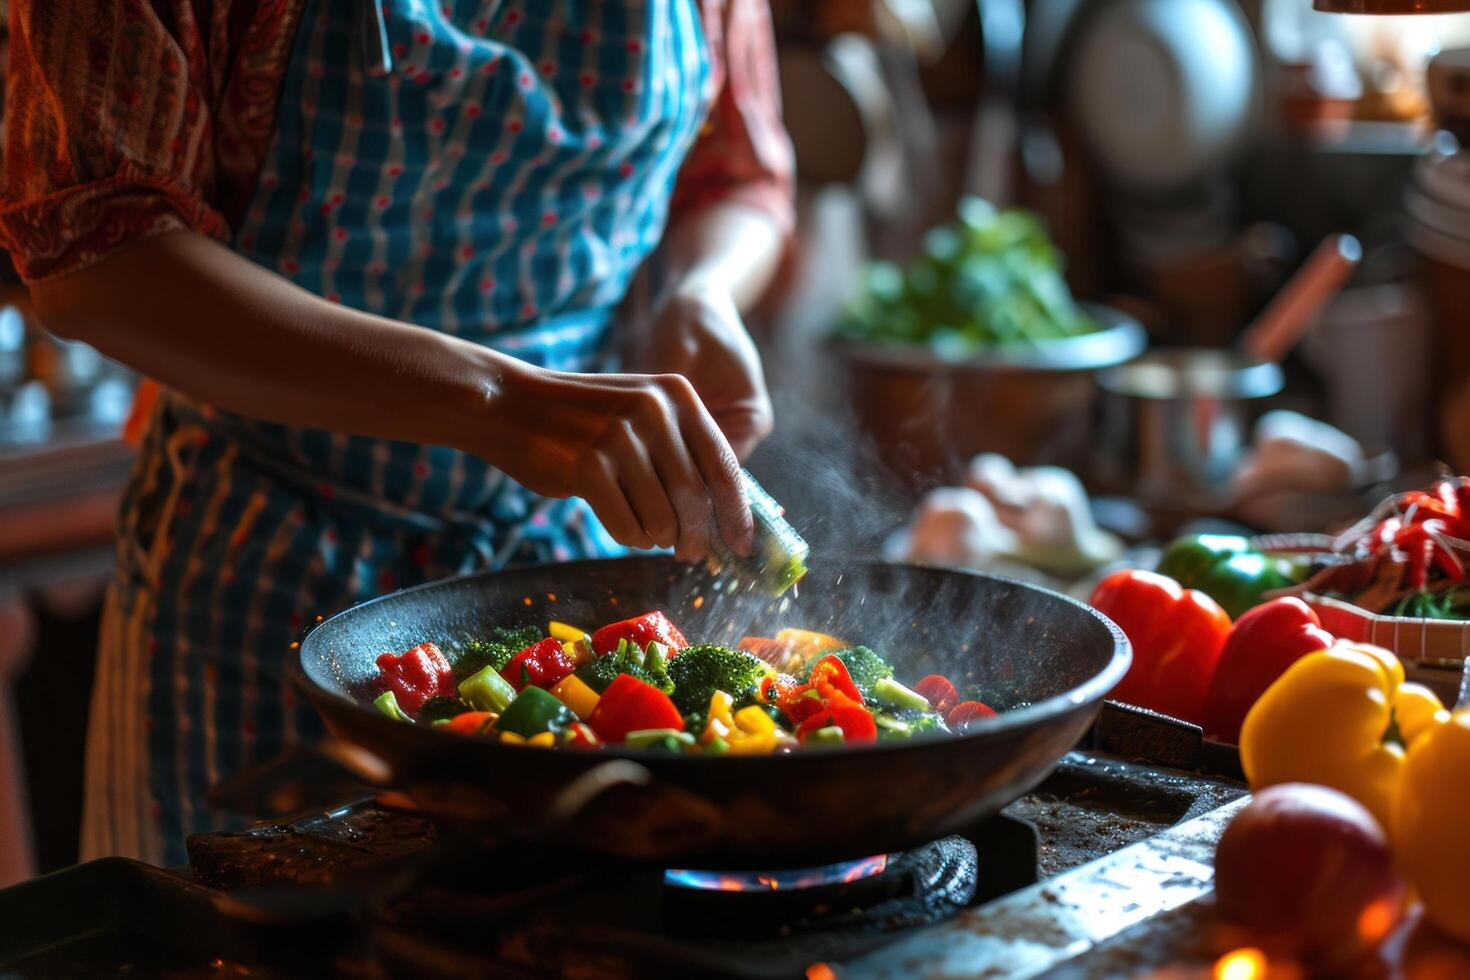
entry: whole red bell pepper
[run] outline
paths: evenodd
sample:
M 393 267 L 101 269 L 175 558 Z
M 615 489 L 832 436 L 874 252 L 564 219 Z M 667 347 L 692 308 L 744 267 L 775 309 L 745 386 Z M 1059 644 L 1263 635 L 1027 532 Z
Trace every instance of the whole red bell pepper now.
M 518 691 L 528 684 L 548 689 L 575 671 L 576 665 L 566 654 L 561 642 L 553 638 L 546 638 L 516 654 L 499 673 Z
M 1291 665 L 1304 656 L 1331 647 L 1335 638 L 1323 629 L 1317 614 L 1298 597 L 1281 597 L 1250 610 L 1235 623 L 1223 647 L 1209 692 L 1204 719 L 1205 732 L 1209 737 L 1237 745 L 1245 716 L 1260 697 Z
M 1134 657 L 1127 675 L 1109 695 L 1114 699 L 1154 710 L 1189 722 L 1202 723 L 1210 685 L 1231 624 L 1229 617 L 1214 600 L 1197 590 L 1186 590 L 1170 578 L 1147 571 L 1127 570 L 1109 575 L 1094 591 L 1090 603 L 1114 621 L 1131 641 Z
M 687 647 L 688 643 L 679 629 L 660 611 L 653 611 L 637 617 L 604 626 L 596 631 L 592 637 L 593 651 L 600 656 L 616 651 L 620 640 L 626 639 L 634 643 L 641 649 L 645 649 L 650 642 L 658 642 L 670 651 L 670 655 Z
M 392 690 L 401 709 L 410 714 L 416 713 L 428 700 L 436 696 L 453 697 L 457 696 L 452 667 L 440 649 L 432 641 L 418 645 L 401 654 L 383 653 L 375 659 L 380 672 L 378 680 L 382 690 Z
M 602 694 L 587 723 L 600 738 L 609 742 L 622 742 L 629 732 L 651 729 L 671 729 L 682 731 L 684 727 L 683 717 L 668 696 L 659 689 L 628 674 L 620 674 Z

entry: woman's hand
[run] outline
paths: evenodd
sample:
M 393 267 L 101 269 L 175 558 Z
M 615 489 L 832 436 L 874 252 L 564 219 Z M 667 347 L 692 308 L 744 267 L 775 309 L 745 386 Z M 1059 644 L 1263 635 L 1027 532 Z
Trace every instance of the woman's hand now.
M 551 497 L 577 496 L 586 499 L 609 532 L 618 542 L 634 548 L 673 547 L 679 559 L 690 561 L 709 555 L 717 532 L 736 553 L 748 554 L 753 527 L 735 453 L 688 380 L 677 375 L 588 375 L 544 370 L 501 356 L 496 358 L 490 400 L 492 417 L 482 431 L 487 445 L 466 445 L 535 493 Z
M 632 355 L 635 369 L 660 374 L 676 374 L 688 379 L 739 459 L 743 461 L 772 430 L 773 415 L 759 354 L 729 290 L 701 280 L 689 280 L 672 290 L 658 306 L 651 327 L 639 337 Z

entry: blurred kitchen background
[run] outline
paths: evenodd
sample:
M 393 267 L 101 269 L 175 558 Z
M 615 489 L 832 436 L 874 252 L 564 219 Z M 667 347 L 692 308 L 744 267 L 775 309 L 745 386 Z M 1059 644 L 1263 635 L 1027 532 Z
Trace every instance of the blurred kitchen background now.
M 800 234 L 781 280 L 752 325 L 766 350 L 779 430 L 750 465 L 812 542 L 815 554 L 882 549 L 931 488 L 964 481 L 969 458 L 989 449 L 1021 465 L 1058 464 L 1079 475 L 1092 496 L 1087 519 L 1131 544 L 1204 516 L 1270 529 L 1317 530 L 1362 512 L 1362 498 L 1441 461 L 1470 471 L 1470 280 L 1470 157 L 1459 156 L 1457 138 L 1470 133 L 1469 15 L 1360 18 L 1314 14 L 1309 0 L 774 0 L 787 123 L 798 153 Z M 101 594 L 110 571 L 112 522 L 131 460 L 125 433 L 135 379 L 86 348 L 52 339 L 30 315 L 24 289 L 0 256 L 0 807 L 0 826 L 29 826 L 34 848 L 0 869 L 0 882 L 75 862 L 83 742 Z M 1127 327 L 1061 361 L 986 362 L 957 376 L 953 365 L 864 358 L 828 339 L 853 297 L 872 287 L 872 260 L 907 264 L 941 248 L 929 231 L 953 220 L 965 196 L 1036 213 L 1065 260 L 1065 279 L 1078 300 L 1100 304 L 1099 323 Z M 1300 342 L 1264 375 L 1223 359 L 1208 391 L 1210 430 L 1184 449 L 1166 436 L 1169 409 L 1141 401 L 1115 363 L 1151 346 L 1229 350 L 1323 239 L 1351 235 L 1361 254 L 1344 289 L 1332 292 Z M 1282 476 L 1282 491 L 1251 508 L 1209 483 L 1210 466 L 1226 481 L 1249 455 L 1255 419 L 1283 409 L 1326 423 L 1348 440 L 1328 477 Z M 1209 466 L 1175 470 L 1178 452 L 1206 453 Z

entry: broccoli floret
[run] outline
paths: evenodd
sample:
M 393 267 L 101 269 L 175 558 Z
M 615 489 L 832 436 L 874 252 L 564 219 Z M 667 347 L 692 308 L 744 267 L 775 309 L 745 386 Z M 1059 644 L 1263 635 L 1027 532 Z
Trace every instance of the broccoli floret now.
M 456 681 L 463 680 L 487 666 L 494 666 L 496 671 L 501 670 L 516 654 L 546 637 L 544 631 L 539 626 L 521 626 L 513 628 L 495 628 L 487 638 L 478 638 L 467 642 L 453 664 Z
M 858 646 L 831 654 L 843 662 L 856 685 L 865 698 L 869 696 L 872 686 L 881 679 L 893 676 L 893 668 L 874 651 L 864 646 Z M 809 666 L 803 680 L 809 679 L 811 670 Z
M 615 651 L 599 657 L 577 669 L 575 675 L 600 695 L 616 678 L 619 674 L 626 673 L 667 693 L 673 693 L 674 684 L 669 675 L 667 663 L 661 655 L 649 655 L 648 650 L 640 650 L 633 644 L 624 643 Z
M 466 712 L 474 710 L 472 706 L 458 698 L 437 696 L 426 701 L 417 714 L 417 718 L 420 722 L 427 723 L 442 719 L 446 720 Z
M 886 709 L 875 714 L 879 741 L 898 741 L 936 734 L 947 734 L 951 731 L 937 712 L 909 711 Z
M 746 652 L 713 645 L 691 647 L 677 653 L 667 667 L 674 684 L 673 700 L 681 712 L 702 712 L 707 710 L 712 696 L 717 689 L 730 694 L 738 707 L 753 700 L 762 679 L 772 673 L 772 668 L 764 661 Z

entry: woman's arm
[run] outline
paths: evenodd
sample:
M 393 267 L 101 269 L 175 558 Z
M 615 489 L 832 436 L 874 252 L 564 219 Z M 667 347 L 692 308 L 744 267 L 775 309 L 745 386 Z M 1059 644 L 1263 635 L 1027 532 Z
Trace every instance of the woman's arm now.
M 748 311 L 761 297 L 775 273 L 785 244 L 785 234 L 770 214 L 739 202 L 713 204 L 689 214 L 675 216 L 663 245 L 667 277 L 666 292 L 692 288 L 717 288 L 728 292 L 741 312 Z
M 32 285 L 37 312 L 49 329 L 79 340 L 197 400 L 253 418 L 374 437 L 446 445 L 481 456 L 535 492 L 556 497 L 586 498 L 617 540 L 634 547 L 671 546 L 689 560 L 708 553 L 715 520 L 727 543 L 743 553 L 748 547 L 751 528 L 734 453 L 686 380 L 677 377 L 579 375 L 539 369 L 499 353 L 422 328 L 354 311 L 318 298 L 197 232 L 177 231 L 139 240 L 76 272 Z

